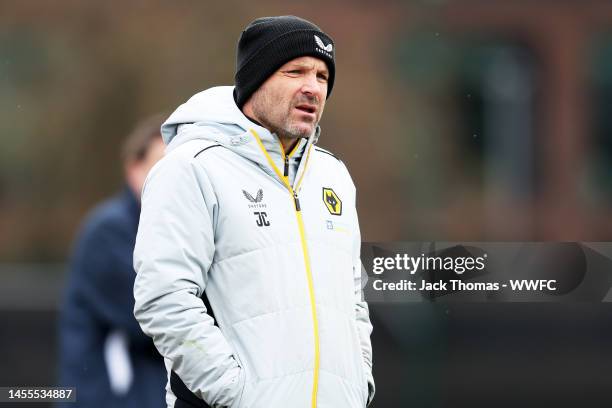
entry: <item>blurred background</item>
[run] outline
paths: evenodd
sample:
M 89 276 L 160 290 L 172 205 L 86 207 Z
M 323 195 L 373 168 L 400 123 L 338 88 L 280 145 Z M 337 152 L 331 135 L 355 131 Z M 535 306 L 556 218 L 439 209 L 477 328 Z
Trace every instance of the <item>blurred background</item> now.
M 337 80 L 322 122 L 321 146 L 335 152 L 348 166 L 356 183 L 363 241 L 610 241 L 612 229 L 612 3 L 592 0 L 538 1 L 433 0 L 425 1 L 309 1 L 208 2 L 192 0 L 115 2 L 60 0 L 0 1 L 0 379 L 0 385 L 53 385 L 56 381 L 56 321 L 73 239 L 87 211 L 123 186 L 119 149 L 122 141 L 138 120 L 155 112 L 170 112 L 200 89 L 233 83 L 235 48 L 240 31 L 254 18 L 266 15 L 294 14 L 315 22 L 336 40 Z M 486 404 L 498 406 L 610 406 L 612 310 L 607 304 L 430 304 L 399 305 L 373 304 L 376 398 L 373 407 L 448 407 Z

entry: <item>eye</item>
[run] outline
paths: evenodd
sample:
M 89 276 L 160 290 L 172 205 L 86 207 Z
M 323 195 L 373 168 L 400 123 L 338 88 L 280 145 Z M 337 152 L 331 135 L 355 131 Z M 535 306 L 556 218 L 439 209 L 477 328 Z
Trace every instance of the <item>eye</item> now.
M 322 81 L 327 82 L 328 80 L 328 74 L 320 73 L 318 75 L 317 73 L 317 78 Z
M 291 69 L 293 70 L 288 70 L 284 72 L 291 75 L 299 75 L 302 71 L 299 69 Z

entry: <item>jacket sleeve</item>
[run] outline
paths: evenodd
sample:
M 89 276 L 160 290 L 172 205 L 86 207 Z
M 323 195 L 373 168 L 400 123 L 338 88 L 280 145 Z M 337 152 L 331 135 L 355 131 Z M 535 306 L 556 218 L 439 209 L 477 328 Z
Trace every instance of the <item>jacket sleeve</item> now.
M 137 273 L 134 288 L 135 305 L 134 314 L 144 332 L 151 337 L 160 353 L 171 362 L 171 368 L 185 384 L 189 390 L 212 406 L 230 407 L 238 405 L 244 382 L 244 373 L 237 361 L 230 345 L 207 311 L 201 299 L 208 279 L 208 273 L 214 254 L 213 216 L 216 212 L 215 194 L 204 170 L 190 155 L 186 157 L 176 150 L 164 158 L 154 167 L 149 175 L 143 192 L 141 215 L 134 255 L 134 267 Z
M 355 296 L 355 308 L 357 324 L 357 328 L 359 336 L 363 361 L 365 365 L 364 369 L 366 373 L 368 385 L 368 394 L 367 405 L 371 404 L 375 391 L 375 385 L 372 372 L 372 366 L 373 362 L 372 355 L 372 349 L 370 337 L 373 329 L 369 316 L 369 309 L 367 304 L 363 297 L 362 280 L 362 266 L 360 258 L 361 237 L 357 221 L 357 230 L 354 235 L 353 244 L 353 268 Z

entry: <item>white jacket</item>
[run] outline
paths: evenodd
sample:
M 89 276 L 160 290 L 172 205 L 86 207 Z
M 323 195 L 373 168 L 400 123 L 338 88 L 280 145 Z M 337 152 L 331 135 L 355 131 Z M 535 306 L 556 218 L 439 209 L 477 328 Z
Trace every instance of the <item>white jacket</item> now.
M 143 192 L 141 216 L 134 257 L 137 276 L 134 287 L 136 319 L 165 359 L 169 375 L 167 403 L 171 407 L 362 408 L 371 400 L 374 390 L 370 336 L 372 329 L 361 289 L 360 236 L 355 205 L 355 188 L 344 164 L 328 152 L 314 146 L 319 132 L 298 144 L 299 164 L 284 155 L 277 137 L 244 116 L 234 103 L 231 87 L 218 87 L 199 93 L 178 108 L 161 129 L 168 146 L 167 154 L 150 172 Z M 205 308 L 206 299 L 213 310 Z

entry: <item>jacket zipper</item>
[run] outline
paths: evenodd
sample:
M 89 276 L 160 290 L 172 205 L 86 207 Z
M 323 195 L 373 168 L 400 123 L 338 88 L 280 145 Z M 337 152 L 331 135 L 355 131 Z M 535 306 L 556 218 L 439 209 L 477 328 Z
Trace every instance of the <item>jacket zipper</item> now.
M 288 177 L 289 163 L 289 159 L 286 155 L 284 161 L 284 174 L 283 172 L 284 177 Z
M 294 194 L 294 199 L 295 203 L 296 211 L 301 211 L 299 200 L 297 193 L 294 190 L 293 196 Z
M 284 170 L 283 175 L 284 177 L 288 177 L 289 173 L 289 159 L 295 152 L 299 146 L 300 145 L 300 141 L 299 140 L 288 154 L 285 154 L 283 147 L 281 143 L 281 154 L 283 158 L 284 162 Z
M 288 179 L 288 157 L 294 153 L 299 143 L 299 141 L 288 155 L 285 155 L 284 150 L 281 143 L 281 153 L 283 157 L 285 165 L 285 173 L 281 174 L 274 162 L 269 155 L 257 133 L 252 129 L 250 129 L 269 164 L 285 186 L 293 199 L 300 237 L 308 284 L 309 294 L 313 324 L 314 350 L 314 372 L 311 402 L 311 408 L 317 408 L 317 402 L 319 375 L 320 359 L 320 349 L 318 319 L 316 309 L 313 278 L 311 269 L 310 260 L 306 239 L 304 224 L 297 190 L 298 190 L 304 175 L 310 154 L 310 148 L 306 153 L 303 175 L 297 182 L 295 191 L 291 186 Z

